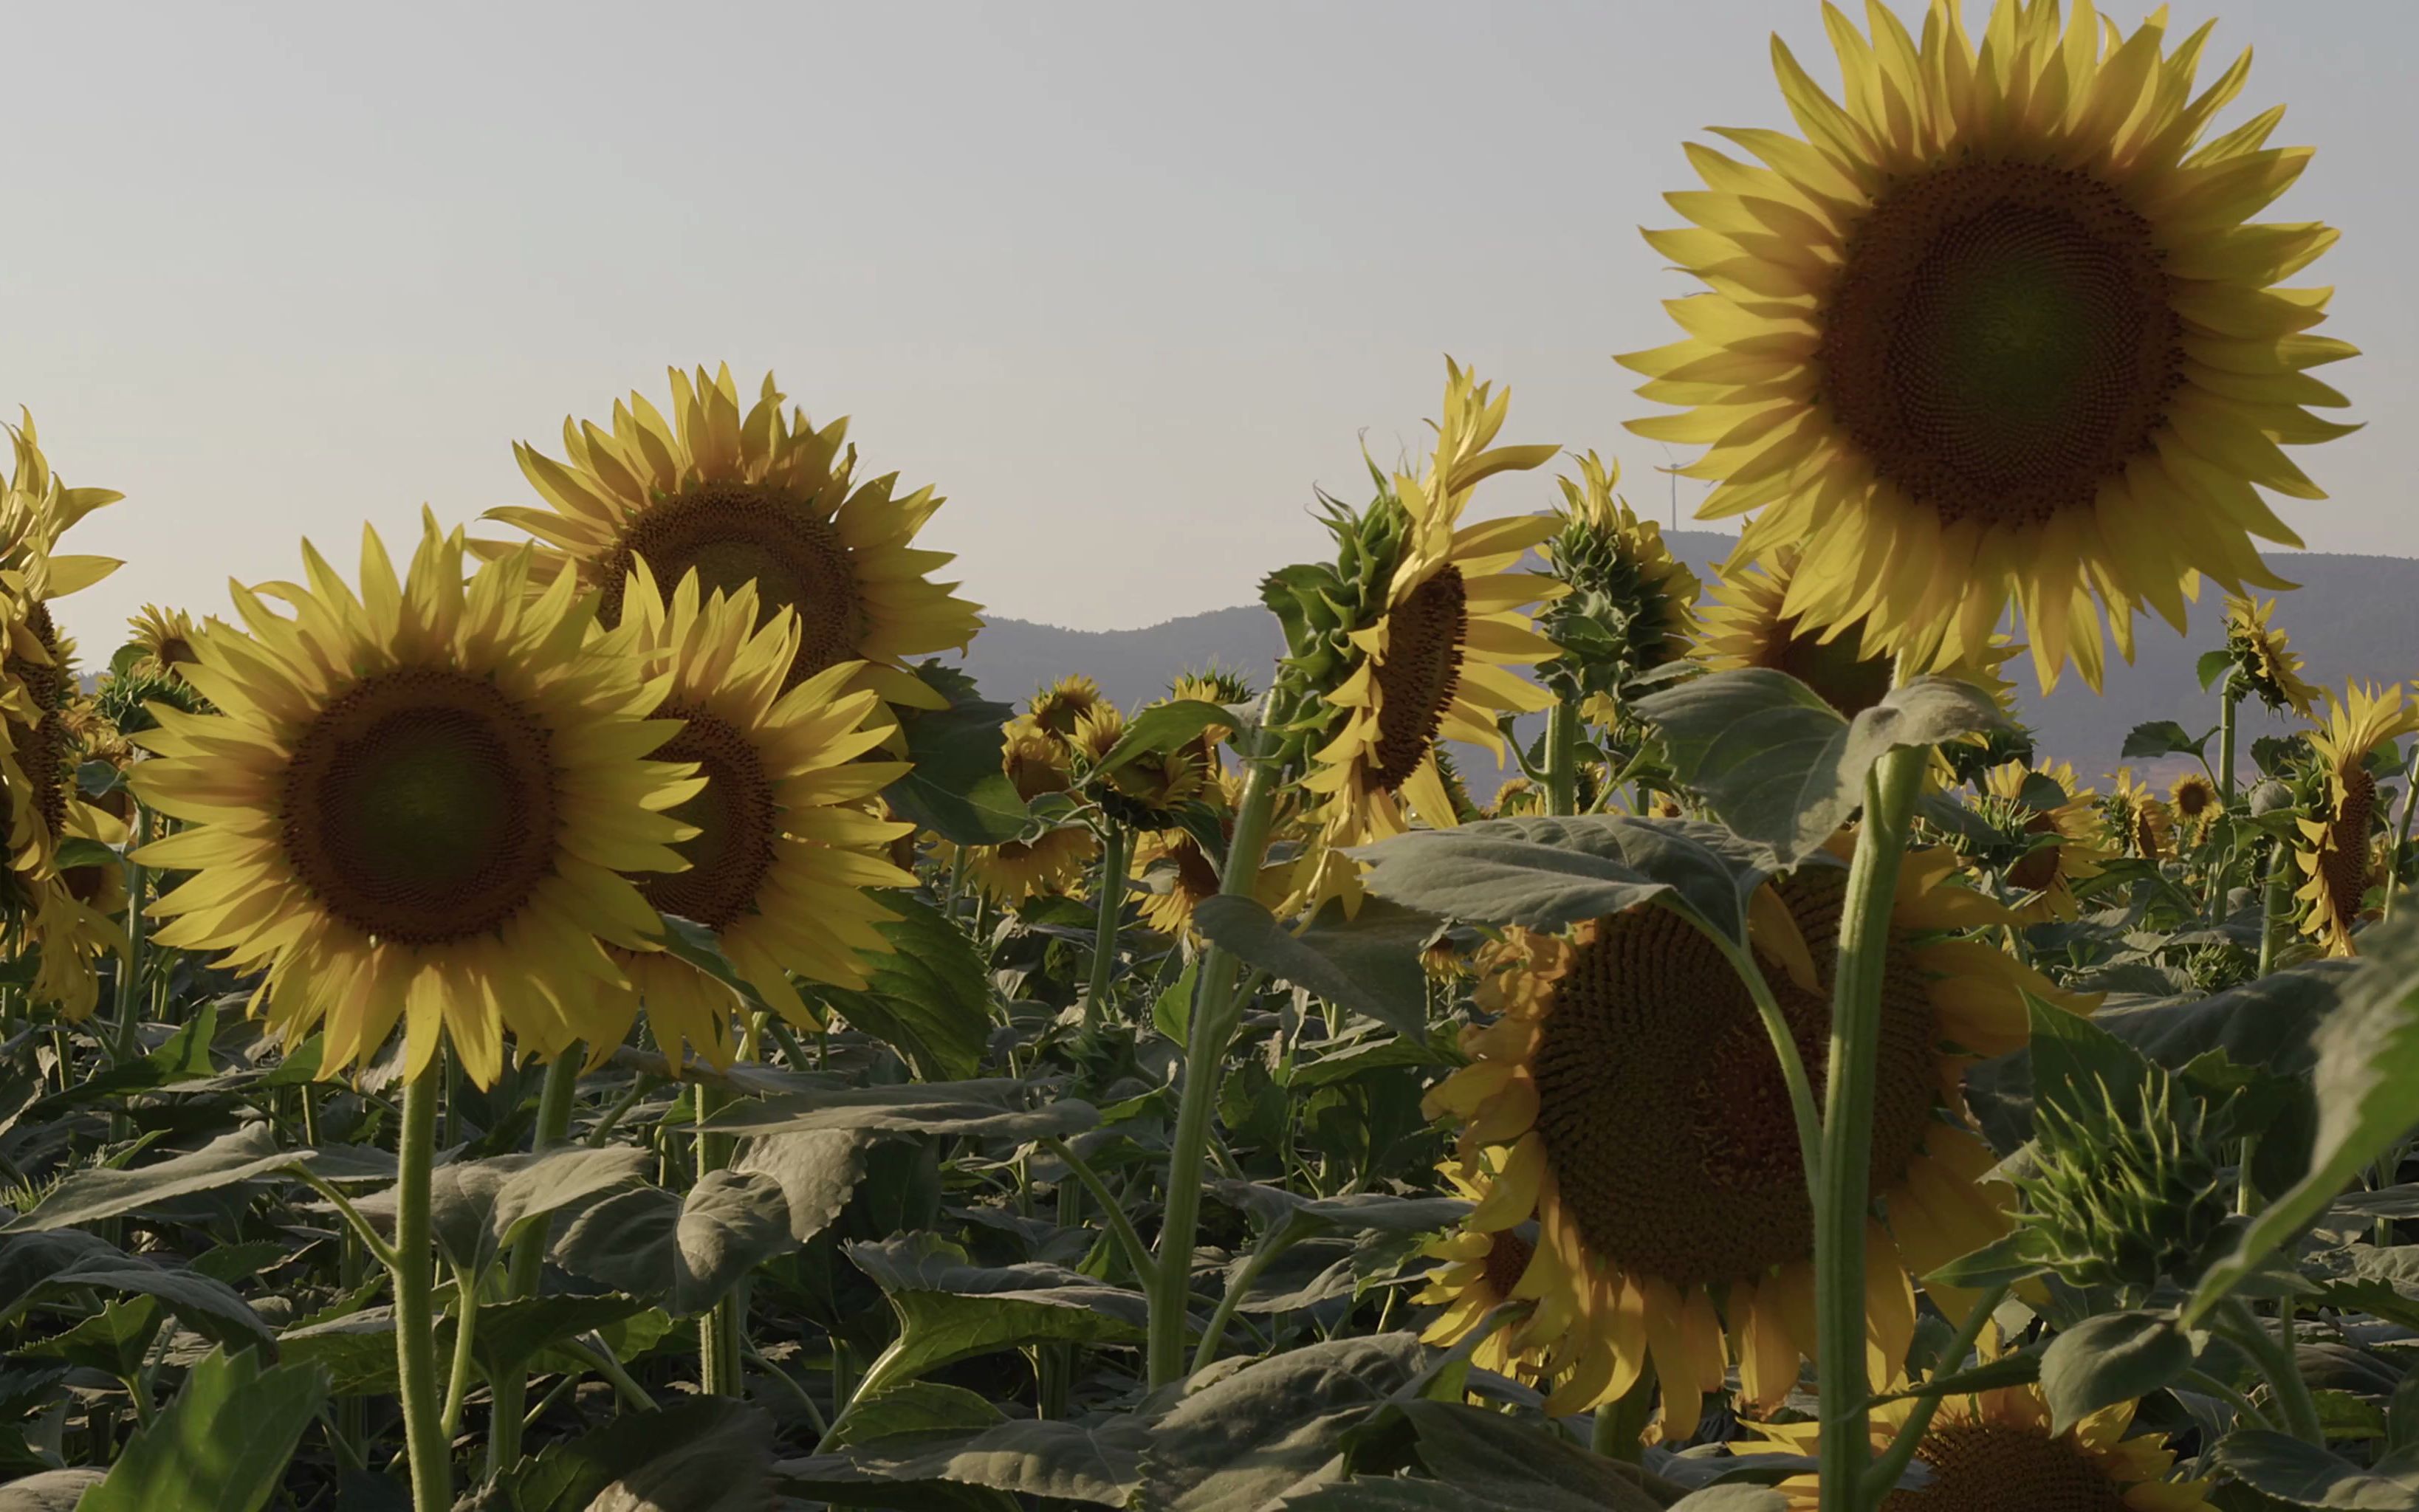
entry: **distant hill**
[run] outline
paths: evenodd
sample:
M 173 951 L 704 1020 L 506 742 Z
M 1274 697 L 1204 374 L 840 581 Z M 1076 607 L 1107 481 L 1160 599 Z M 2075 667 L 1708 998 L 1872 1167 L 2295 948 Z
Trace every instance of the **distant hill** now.
M 1092 632 L 1002 618 L 990 619 L 965 664 L 992 698 L 1019 702 L 1040 685 L 1071 672 L 1091 675 L 1115 701 L 1129 707 L 1163 695 L 1171 676 L 1213 661 L 1246 671 L 1261 687 L 1284 643 L 1274 618 L 1256 605 L 1191 615 L 1137 629 Z M 2136 624 L 2136 662 L 2111 666 L 2099 698 L 2071 673 L 2046 700 L 2038 692 L 2026 656 L 2011 664 L 2024 717 L 2037 731 L 2043 754 L 2072 762 L 2081 775 L 2095 779 L 2116 767 L 2126 732 L 2145 721 L 2172 717 L 2196 733 L 2215 723 L 2215 697 L 2200 691 L 2194 671 L 2198 656 L 2222 644 L 2222 594 L 2208 591 L 2194 608 L 2188 639 L 2154 617 Z M 2385 681 L 2419 675 L 2419 560 L 2295 552 L 2272 559 L 2279 573 L 2303 586 L 2279 596 L 2278 618 L 2315 683 L 2338 686 L 2352 675 Z M 1734 540 L 1713 532 L 1667 532 L 1674 549 L 1706 577 Z M 2239 724 L 2240 761 L 2247 772 L 2251 739 L 2288 729 L 2253 701 L 2242 708 Z M 1491 762 L 1465 763 L 1474 789 L 1491 791 Z

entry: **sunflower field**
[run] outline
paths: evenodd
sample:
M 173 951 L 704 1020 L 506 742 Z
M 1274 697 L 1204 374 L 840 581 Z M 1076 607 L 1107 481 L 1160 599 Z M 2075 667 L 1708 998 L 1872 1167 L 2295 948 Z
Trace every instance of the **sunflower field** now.
M 943 499 L 863 465 L 846 431 L 701 367 L 516 452 L 525 500 L 233 585 L 220 609 L 146 609 L 122 647 L 81 660 L 53 606 L 115 568 L 68 540 L 115 492 L 64 484 L 29 414 L 14 426 L 1 519 L 0 1512 L 440 1508 L 498 1512 L 1135 1508 L 1137 1512 L 2046 1512 L 2419 1507 L 2419 706 L 2399 684 L 2314 687 L 2283 627 L 2292 602 L 2257 542 L 2299 546 L 2265 498 L 2321 496 L 2285 449 L 2341 436 L 2324 288 L 2291 284 L 2335 233 L 2256 219 L 2309 162 L 2267 111 L 2220 131 L 2249 56 L 2202 78 L 2211 32 L 1999 0 L 1978 34 L 1940 0 L 1919 21 L 1826 10 L 1838 91 L 1773 44 L 1793 132 L 1722 131 L 1649 240 L 1703 288 L 1668 304 L 1679 339 L 1625 358 L 1717 517 L 1746 517 L 1734 554 L 1703 584 L 1621 498 L 1611 463 L 1519 432 L 1506 392 L 1450 362 L 1429 446 L 1316 503 L 1334 551 L 1262 579 L 1287 651 L 1272 669 L 1194 668 L 1133 708 L 1075 674 L 1036 689 L 980 689 L 948 660 L 983 624 L 919 535 Z M 2013 677 L 2098 685 L 2138 631 L 2197 639 L 2211 725 L 2141 724 L 2115 773 L 2082 775 L 2016 720 Z M 2253 699 L 2301 732 L 2237 744 L 2237 710 Z

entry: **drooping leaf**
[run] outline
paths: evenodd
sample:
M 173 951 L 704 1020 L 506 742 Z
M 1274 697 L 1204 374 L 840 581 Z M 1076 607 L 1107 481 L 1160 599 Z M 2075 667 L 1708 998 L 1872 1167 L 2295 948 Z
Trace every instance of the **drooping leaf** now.
M 123 1251 L 96 1235 L 77 1228 L 0 1237 L 0 1309 L 14 1310 L 30 1299 L 59 1288 L 84 1287 L 100 1291 L 154 1297 L 191 1330 L 212 1341 L 235 1347 L 273 1344 L 271 1330 L 228 1285 L 190 1270 L 174 1268 Z
M 1016 714 L 1012 706 L 981 699 L 969 685 L 963 688 L 943 688 L 945 695 L 955 695 L 947 709 L 898 711 L 912 770 L 884 790 L 883 795 L 897 815 L 958 844 L 998 844 L 1016 839 L 1026 824 L 1026 806 L 1003 770 L 1004 725 Z
M 2419 1512 L 2419 1456 L 2408 1450 L 2394 1450 L 2371 1467 L 2362 1467 L 2320 1447 L 2271 1429 L 2239 1429 L 2220 1441 L 2211 1454 L 2212 1462 L 2262 1494 L 2297 1506 L 2365 1512 Z
M 1236 717 L 1221 704 L 1200 700 L 1171 700 L 1142 710 L 1128 720 L 1123 734 L 1092 769 L 1106 775 L 1148 754 L 1164 752 L 1185 745 L 1211 728 L 1234 728 Z
M 865 992 L 824 989 L 824 996 L 853 1026 L 886 1041 L 901 1051 L 926 1082 L 963 1078 L 977 1075 L 993 1026 L 986 966 L 963 933 L 934 908 L 907 893 L 889 889 L 873 895 L 900 917 L 877 926 L 894 949 L 867 958 L 869 987 Z
M 759 1262 L 794 1247 L 782 1183 L 760 1171 L 719 1170 L 706 1173 L 685 1195 L 643 1185 L 608 1196 L 574 1215 L 555 1241 L 551 1257 L 563 1269 L 641 1298 L 663 1299 L 673 1316 L 689 1316 L 709 1308 Z
M 624 1145 L 594 1149 L 574 1146 L 438 1165 L 430 1174 L 430 1226 L 438 1247 L 451 1262 L 478 1272 L 492 1263 L 524 1226 L 544 1222 L 563 1210 L 590 1203 L 606 1194 L 639 1184 L 655 1163 L 649 1151 Z M 357 1208 L 374 1220 L 392 1220 L 397 1199 L 393 1188 L 358 1199 Z
M 1768 848 L 1780 867 L 1795 866 L 1815 853 L 1863 800 L 1866 777 L 1884 753 L 1894 748 L 1935 745 L 1957 736 L 2006 728 L 2006 717 L 1980 688 L 1946 677 L 1923 676 L 1891 691 L 1881 702 L 1848 720 L 1793 676 L 1770 669 L 1748 668 L 1715 672 L 1637 701 L 1638 715 L 1659 729 L 1679 782 L 1700 795 L 1733 832 Z
M 734 1171 L 761 1173 L 777 1183 L 784 1198 L 793 1241 L 804 1245 L 838 1217 L 864 1173 L 864 1153 L 874 1135 L 864 1130 L 838 1130 L 761 1135 L 748 1139 L 732 1165 Z
M 2052 1432 L 2060 1433 L 2099 1409 L 2149 1395 L 2172 1383 L 2191 1365 L 2196 1350 L 2190 1335 L 2171 1317 L 2149 1312 L 2118 1312 L 2090 1317 L 2057 1334 L 2041 1356 L 2040 1374 L 2043 1396 L 2052 1412 Z
M 84 1494 L 79 1512 L 158 1512 L 204 1507 L 219 1512 L 258 1512 L 278 1490 L 299 1441 L 328 1395 L 327 1374 L 316 1366 L 291 1363 L 263 1370 L 254 1350 L 231 1356 L 220 1350 L 194 1364 L 176 1396 L 151 1423 L 136 1431 L 100 1484 Z
M 213 1139 L 198 1149 L 130 1169 L 88 1168 L 69 1174 L 38 1206 L 0 1226 L 0 1235 L 60 1229 L 130 1212 L 174 1198 L 235 1184 L 304 1163 L 309 1152 L 279 1149 L 267 1123 L 251 1123 Z
M 727 1107 L 703 1125 L 710 1130 L 758 1136 L 829 1132 L 901 1134 L 929 1134 L 1022 1142 L 1081 1132 L 1098 1122 L 1098 1111 L 1089 1104 L 1070 1099 L 1028 1108 L 1032 1085 L 1009 1078 L 986 1079 L 800 1091 Z
M 1303 1482 L 1338 1459 L 1337 1438 L 1372 1416 L 1417 1375 L 1425 1352 L 1410 1334 L 1392 1333 L 1316 1342 L 1260 1360 L 1191 1391 L 1158 1422 L 1143 1460 L 1142 1504 L 1157 1512 L 1245 1512 L 1287 1492 L 1312 1489 Z
M 1194 923 L 1206 938 L 1277 979 L 1417 1038 L 1425 1036 L 1426 989 L 1418 953 L 1437 927 L 1437 919 L 1384 902 L 1364 903 L 1356 918 L 1344 918 L 1340 908 L 1332 907 L 1300 935 L 1289 930 L 1255 899 L 1240 895 L 1221 895 L 1204 900 L 1195 907 Z
M 2120 754 L 2124 760 L 2150 760 L 2172 754 L 2201 755 L 2206 736 L 2197 741 L 2179 723 L 2173 720 L 2156 720 L 2136 725 L 2127 734 Z
M 848 1257 L 880 1286 L 898 1315 L 901 1335 L 870 1368 L 860 1389 L 870 1395 L 958 1360 L 1039 1342 L 1130 1343 L 1141 1338 L 1149 1309 L 1141 1294 L 1105 1285 L 1077 1272 L 1038 1262 L 993 1268 L 973 1265 L 960 1247 L 927 1233 L 846 1246 Z

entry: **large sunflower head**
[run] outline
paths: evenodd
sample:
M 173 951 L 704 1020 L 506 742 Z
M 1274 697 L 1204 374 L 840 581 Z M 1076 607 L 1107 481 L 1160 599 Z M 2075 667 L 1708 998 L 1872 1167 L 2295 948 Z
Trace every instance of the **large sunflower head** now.
M 1551 458 L 1553 446 L 1492 447 L 1509 401 L 1451 364 L 1433 461 L 1419 478 L 1398 472 L 1364 515 L 1337 509 L 1334 525 L 1346 548 L 1332 582 L 1362 591 L 1329 597 L 1325 628 L 1295 616 L 1287 626 L 1296 648 L 1287 666 L 1298 678 L 1315 666 L 1322 671 L 1307 723 L 1321 733 L 1304 786 L 1324 798 L 1322 845 L 1310 892 L 1357 903 L 1359 887 L 1342 849 L 1405 832 L 1415 818 L 1440 827 L 1459 822 L 1435 761 L 1439 739 L 1465 740 L 1503 754 L 1498 714 L 1544 710 L 1553 697 L 1506 669 L 1557 656 L 1555 644 L 1533 630 L 1522 607 L 1564 591 L 1548 579 L 1515 570 L 1523 554 L 1555 531 L 1552 516 L 1510 517 L 1463 526 L 1459 518 L 1477 483 L 1498 472 L 1533 468 Z
M 2210 1481 L 2167 1479 L 2177 1456 L 2156 1433 L 2126 1437 L 2139 1402 L 2126 1400 L 2089 1414 L 2062 1435 L 2051 1432 L 2051 1412 L 2039 1385 L 2026 1384 L 1944 1397 L 1916 1451 L 1931 1476 L 1923 1489 L 1894 1491 L 1880 1504 L 1881 1512 L 2205 1512 Z M 1821 1444 L 1821 1424 L 1760 1425 L 1742 1449 L 1814 1457 Z M 1914 1398 L 1903 1398 L 1874 1406 L 1868 1426 L 1876 1451 L 1887 1447 L 1915 1410 Z M 1781 1483 L 1793 1512 L 1811 1512 L 1820 1505 L 1818 1482 L 1809 1474 Z
M 1876 647 L 1981 645 L 2012 602 L 2046 685 L 2071 658 L 2095 687 L 2103 663 L 2103 608 L 2121 653 L 2130 655 L 2133 613 L 2147 605 L 2180 627 L 2196 571 L 2227 586 L 2277 585 L 2251 537 L 2299 545 L 2257 491 L 2322 497 L 2280 448 L 2345 433 L 2309 409 L 2347 402 L 2308 371 L 2354 348 L 2314 334 L 2330 291 L 2272 287 L 2315 260 L 2337 235 L 2325 225 L 2247 224 L 2297 179 L 2311 152 L 2268 146 L 2281 110 L 2212 138 L 2204 134 L 2247 77 L 2247 54 L 2209 88 L 2195 88 L 2207 28 L 2169 49 L 2164 10 L 2125 36 L 2080 3 L 2063 26 L 2056 0 L 1995 0 L 1978 48 L 1954 0 L 1932 0 L 1918 39 L 1876 5 L 1870 38 L 1830 12 L 1844 89 L 1836 100 L 1774 39 L 1780 88 L 1801 133 L 1721 130 L 1756 162 L 1694 145 L 1687 151 L 1706 188 L 1668 197 L 1691 227 L 1647 233 L 1651 243 L 1708 290 L 1667 304 L 1687 339 L 1622 360 L 1650 379 L 1639 392 L 1688 411 L 1634 423 L 1641 435 L 1711 448 L 1685 471 L 1718 483 L 1700 512 L 1709 518 L 1762 508 L 1745 532 L 1749 556 L 1797 542 L 1806 555 L 1787 607 L 1819 626 L 1866 622 Z
M 364 529 L 357 592 L 306 542 L 306 584 L 230 585 L 241 625 L 204 630 L 183 672 L 221 713 L 194 716 L 160 702 L 130 779 L 139 800 L 184 824 L 137 855 L 146 867 L 193 873 L 152 907 L 163 947 L 219 951 L 224 968 L 262 976 L 254 1002 L 288 1044 L 318 1029 L 328 1075 L 368 1059 L 402 1023 L 407 1077 L 424 1073 L 444 1037 L 472 1079 L 489 1085 L 502 1065 L 504 1033 L 540 1052 L 575 1039 L 593 984 L 621 978 L 605 948 L 650 949 L 660 921 L 627 872 L 681 871 L 688 862 L 674 847 L 698 832 L 670 814 L 705 785 L 688 765 L 646 759 L 681 727 L 652 716 L 662 690 L 633 646 L 638 625 L 593 637 L 593 600 L 568 573 L 532 593 L 531 551 L 512 551 L 465 580 L 465 539 L 427 519 L 408 572 L 398 576 L 376 532 Z
M 1655 520 L 1640 518 L 1617 494 L 1618 462 L 1609 465 L 1592 452 L 1579 459 L 1580 477 L 1557 479 L 1564 498 L 1557 532 L 1544 544 L 1548 568 L 1569 591 L 1539 615 L 1539 628 L 1564 651 L 1540 672 L 1566 695 L 1607 698 L 1624 682 L 1686 656 L 1693 637 L 1698 579 L 1669 549 Z
M 1701 1393 L 1720 1390 L 1731 1355 L 1749 1402 L 1769 1408 L 1794 1388 L 1813 1337 L 1813 1224 L 1787 1090 L 1750 995 L 1718 949 L 1674 913 L 1649 905 L 1591 921 L 1563 938 L 1516 929 L 1481 959 L 1480 1006 L 1501 1016 L 1464 1036 L 1471 1063 L 1430 1091 L 1426 1111 L 1456 1121 L 1466 1164 L 1492 1147 L 1493 1188 L 1468 1226 L 1490 1233 L 1535 1217 L 1539 1250 L 1529 1273 L 1560 1326 L 1556 1339 L 1533 1323 L 1528 1342 L 1555 1349 L 1554 1409 L 1566 1412 L 1620 1396 L 1651 1358 L 1665 1396 L 1664 1432 L 1685 1438 L 1694 1427 Z M 1915 1325 L 1911 1280 L 2006 1230 L 2003 1194 L 1980 1180 L 1995 1157 L 1966 1124 L 1961 1088 L 1968 1058 L 2014 1050 L 2026 1041 L 2025 993 L 2080 1007 L 2003 951 L 1953 932 L 2010 921 L 2008 911 L 1947 880 L 1956 859 L 1944 850 L 1910 854 L 1896 894 L 1883 998 L 1870 1181 L 1888 1216 L 1872 1227 L 1868 1308 L 1877 1378 L 1894 1375 Z M 1772 988 L 1819 1083 L 1829 1026 L 1829 983 L 1846 872 L 1813 865 L 1768 884 L 1754 915 Z M 1954 1316 L 1963 1299 L 1934 1293 Z
M 2167 804 L 2127 767 L 2113 775 L 2114 790 L 2101 804 L 2104 838 L 2117 855 L 2128 855 L 2155 861 L 2168 858 L 2174 851 L 2174 817 Z
M 2101 823 L 2095 797 L 2090 789 L 2078 786 L 2071 766 L 2061 762 L 2038 768 L 2011 762 L 1987 771 L 1976 806 L 1982 816 L 2011 841 L 2005 856 L 1985 858 L 1998 865 L 2004 882 L 2024 896 L 2015 912 L 2024 923 L 2073 919 L 2079 912 L 2074 885 L 2099 874 Z
M 915 826 L 874 813 L 867 801 L 907 770 L 903 763 L 860 759 L 881 743 L 880 701 L 871 689 L 849 690 L 857 669 L 840 663 L 783 690 L 798 631 L 798 619 L 786 609 L 765 620 L 750 585 L 705 595 L 693 570 L 666 600 L 642 563 L 624 591 L 625 622 L 661 695 L 655 717 L 681 720 L 680 732 L 655 751 L 659 760 L 694 764 L 705 786 L 670 813 L 695 833 L 673 846 L 688 866 L 631 876 L 649 905 L 709 928 L 733 969 L 788 1021 L 806 1028 L 823 1025 L 791 981 L 793 975 L 847 988 L 865 987 L 864 957 L 892 949 L 875 925 L 898 916 L 867 894 L 869 888 L 912 887 L 916 879 L 888 859 L 889 845 Z M 738 1046 L 731 1026 L 740 1003 L 727 986 L 667 952 L 613 949 L 630 985 L 601 985 L 590 1016 L 574 1026 L 596 1058 L 622 1042 L 642 1001 L 658 1044 L 677 1058 L 690 1043 L 716 1066 L 728 1065 Z
M 2298 820 L 2302 841 L 2296 848 L 2296 861 L 2306 880 L 2295 896 L 2306 906 L 2300 922 L 2303 932 L 2319 940 L 2330 956 L 2354 955 L 2353 929 L 2366 912 L 2365 895 L 2379 873 L 2379 844 L 2375 831 L 2380 818 L 2377 779 L 2367 767 L 2370 755 L 2383 744 L 2419 728 L 2419 704 L 2405 704 L 2400 685 L 2390 686 L 2381 693 L 2368 685 L 2351 684 L 2340 701 L 2328 693 L 2326 726 L 2310 733 L 2310 742 L 2325 776 L 2324 812 Z
M 715 376 L 671 370 L 672 419 L 637 393 L 614 408 L 611 431 L 565 419 L 562 463 L 523 443 L 515 447 L 523 473 L 550 507 L 498 507 L 487 517 L 517 525 L 555 547 L 602 599 L 601 623 L 618 625 L 624 609 L 623 595 L 636 563 L 643 560 L 660 582 L 677 582 L 694 569 L 708 593 L 754 583 L 763 615 L 789 609 L 798 617 L 797 648 L 784 688 L 844 661 L 863 664 L 855 681 L 894 703 L 936 708 L 941 697 L 903 668 L 903 657 L 964 646 L 980 626 L 977 608 L 928 576 L 952 558 L 913 547 L 915 534 L 943 501 L 928 487 L 900 498 L 893 474 L 859 483 L 844 419 L 817 429 L 795 409 L 788 410 L 769 373 L 752 408 L 745 409 L 727 365 Z
M 2303 662 L 2299 655 L 2290 650 L 2287 634 L 2271 624 L 2276 600 L 2229 595 L 2226 602 L 2227 649 L 2243 684 L 2272 711 L 2290 710 L 2304 718 L 2311 717 L 2321 693 L 2302 677 Z

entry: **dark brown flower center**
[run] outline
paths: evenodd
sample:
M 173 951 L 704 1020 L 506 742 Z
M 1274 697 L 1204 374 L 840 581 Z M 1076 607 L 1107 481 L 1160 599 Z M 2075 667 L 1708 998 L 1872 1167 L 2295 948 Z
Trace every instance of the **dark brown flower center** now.
M 2365 769 L 2356 766 L 2342 776 L 2345 793 L 2328 825 L 2325 841 L 2319 856 L 2319 874 L 2334 918 L 2347 925 L 2359 918 L 2373 873 L 2369 832 L 2375 806 L 2376 780 Z
M 1498 1300 L 1508 1298 L 1523 1275 L 1534 1252 L 1533 1243 L 1517 1232 L 1507 1230 L 1492 1234 L 1490 1248 L 1481 1263 L 1484 1283 Z
M 2181 325 L 2149 224 L 2106 185 L 2080 171 L 2018 162 L 1966 162 L 1907 178 L 1887 190 L 1850 239 L 1843 269 L 1822 315 L 1820 393 L 1880 476 L 1950 521 L 2035 525 L 2058 511 L 2089 505 L 2103 483 L 2149 448 L 2165 422 L 2165 406 L 2182 380 Z
M 2053 1440 L 2042 1429 L 2020 1425 L 1981 1422 L 1936 1426 L 1923 1439 L 1917 1454 L 1933 1470 L 1932 1481 L 1920 1490 L 1895 1490 L 1883 1504 L 1886 1512 L 2125 1512 L 2122 1489 L 2099 1463 L 2075 1447 L 2071 1435 Z
M 409 945 L 443 944 L 494 930 L 525 906 L 555 865 L 560 801 L 547 729 L 535 715 L 484 679 L 447 669 L 403 669 L 368 677 L 327 706 L 295 741 L 280 799 L 280 845 L 299 879 L 329 912 L 367 934 Z
M 1756 664 L 1789 673 L 1823 698 L 1842 715 L 1850 717 L 1878 704 L 1890 689 L 1895 666 L 1889 656 L 1860 657 L 1858 638 L 1851 632 L 1824 642 L 1813 631 L 1799 633 L 1795 617 L 1777 618 L 1768 629 L 1765 646 Z
M 1533 1065 L 1539 1092 L 1538 1126 L 1563 1202 L 1593 1252 L 1613 1266 L 1684 1287 L 1753 1280 L 1777 1264 L 1811 1256 L 1812 1224 L 1792 1110 L 1774 1051 L 1744 985 L 1706 938 L 1671 911 L 1647 906 L 1606 918 L 1556 985 Z M 1893 948 L 1886 969 L 1870 1179 L 1876 1196 L 1897 1184 L 1918 1151 L 1935 1097 L 1935 1017 L 1925 984 L 1903 949 Z M 1784 879 L 1779 887 L 1827 980 L 1845 872 L 1827 868 Z M 1821 1096 L 1829 1017 L 1828 998 L 1801 990 L 1776 969 L 1772 986 Z
M 783 491 L 766 486 L 725 481 L 706 484 L 649 507 L 634 519 L 616 550 L 599 565 L 602 618 L 609 625 L 619 624 L 625 580 L 635 559 L 643 558 L 667 595 L 694 568 L 706 594 L 755 584 L 763 619 L 787 607 L 799 615 L 800 649 L 783 686 L 791 687 L 835 664 L 856 656 L 866 630 L 866 609 L 847 549 L 833 524 L 797 506 Z
M 1448 563 L 1388 610 L 1388 647 L 1371 673 L 1379 689 L 1378 733 L 1370 774 L 1372 784 L 1391 794 L 1409 781 L 1434 746 L 1441 722 L 1457 690 L 1468 625 L 1465 583 L 1459 568 Z
M 754 745 L 730 724 L 692 705 L 667 703 L 658 717 L 686 720 L 683 730 L 656 752 L 655 760 L 696 763 L 707 782 L 701 792 L 670 810 L 672 817 L 700 830 L 696 836 L 674 846 L 691 865 L 684 872 L 646 873 L 634 878 L 648 902 L 661 912 L 690 919 L 719 931 L 754 910 L 758 894 L 777 857 L 779 834 L 777 796 Z
M 2008 879 L 2013 886 L 2026 890 L 2037 891 L 2046 889 L 2057 879 L 2059 864 L 2059 847 L 2054 844 L 2041 846 L 2028 852 L 2008 871 Z M 2043 813 L 2034 815 L 2024 824 L 2023 832 L 2028 836 L 2052 835 L 2058 833 L 2055 815 Z

